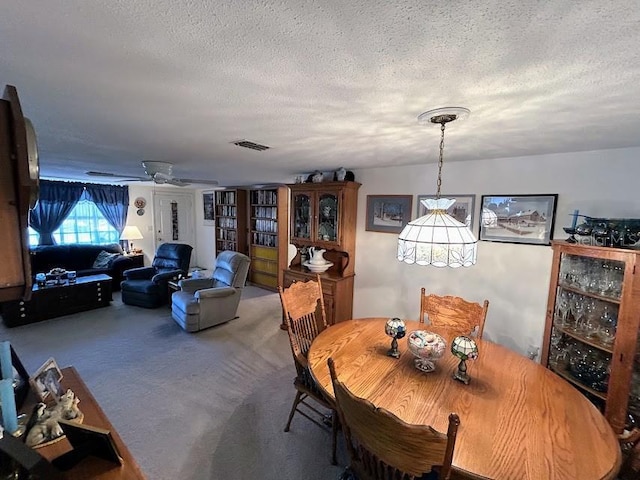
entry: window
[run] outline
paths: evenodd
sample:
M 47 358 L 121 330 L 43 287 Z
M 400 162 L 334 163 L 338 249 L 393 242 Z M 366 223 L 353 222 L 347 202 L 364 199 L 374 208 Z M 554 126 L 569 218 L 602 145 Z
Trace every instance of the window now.
M 56 244 L 69 244 L 73 243 L 88 244 L 106 244 L 119 242 L 119 235 L 115 228 L 112 227 L 92 201 L 86 200 L 80 200 L 62 224 L 53 234 Z M 39 234 L 29 226 L 29 245 L 32 246 L 38 245 Z

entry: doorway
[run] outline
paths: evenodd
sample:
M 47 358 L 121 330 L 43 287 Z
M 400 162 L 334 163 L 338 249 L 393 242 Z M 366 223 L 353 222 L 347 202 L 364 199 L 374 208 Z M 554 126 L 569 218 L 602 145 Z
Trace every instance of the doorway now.
M 196 251 L 194 216 L 194 194 L 183 192 L 176 193 L 170 192 L 159 192 L 155 191 L 153 196 L 154 200 L 154 216 L 155 248 L 164 243 L 183 243 L 191 245 L 193 249 L 190 266 L 195 265 Z

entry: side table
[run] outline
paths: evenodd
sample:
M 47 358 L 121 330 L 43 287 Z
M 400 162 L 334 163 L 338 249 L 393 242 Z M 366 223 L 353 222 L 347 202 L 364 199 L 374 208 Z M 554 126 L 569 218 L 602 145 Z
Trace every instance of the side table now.
M 132 259 L 133 263 L 133 267 L 131 268 L 135 268 L 144 267 L 144 254 L 142 253 L 135 253 L 133 254 L 125 254 L 126 257 Z

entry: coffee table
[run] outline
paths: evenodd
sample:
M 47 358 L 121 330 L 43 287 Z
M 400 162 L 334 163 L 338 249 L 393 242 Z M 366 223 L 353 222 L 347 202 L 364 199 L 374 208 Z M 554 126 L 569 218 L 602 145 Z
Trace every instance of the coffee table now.
M 13 327 L 93 309 L 108 306 L 112 299 L 112 278 L 104 274 L 93 275 L 78 277 L 75 283 L 64 282 L 63 284 L 41 287 L 34 285 L 32 289 L 32 295 L 30 300 L 18 300 L 2 303 L 2 316 L 6 326 Z

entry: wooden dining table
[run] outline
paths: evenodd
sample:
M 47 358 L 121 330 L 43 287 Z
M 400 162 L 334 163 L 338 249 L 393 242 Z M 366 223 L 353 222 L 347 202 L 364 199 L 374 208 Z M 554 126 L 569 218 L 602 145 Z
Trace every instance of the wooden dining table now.
M 605 418 L 589 400 L 567 382 L 532 360 L 491 341 L 476 339 L 480 357 L 466 362 L 471 380 L 468 386 L 453 379 L 459 360 L 450 353 L 449 347 L 455 335 L 450 332 L 413 321 L 405 321 L 407 332 L 421 329 L 439 333 L 447 342 L 446 353 L 437 363 L 435 371 L 426 373 L 414 368 L 414 357 L 408 349 L 406 338 L 399 340 L 400 359 L 386 356 L 392 340 L 384 332 L 386 318 L 364 318 L 342 322 L 325 329 L 313 342 L 308 355 L 309 367 L 314 378 L 327 395 L 333 398 L 333 389 L 327 363 L 329 357 L 333 358 L 338 377 L 354 394 L 390 411 L 407 423 L 431 426 L 438 431 L 446 433 L 449 413 L 459 414 L 460 422 L 453 460 L 453 471 L 457 478 L 508 480 L 585 480 L 615 479 L 621 464 L 621 452 L 617 438 Z

